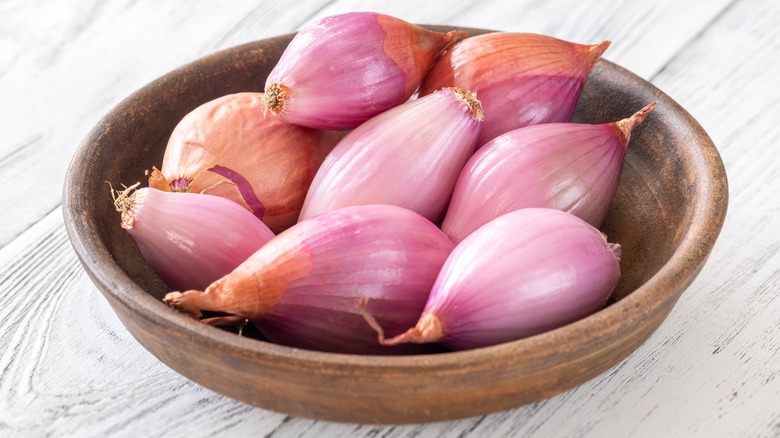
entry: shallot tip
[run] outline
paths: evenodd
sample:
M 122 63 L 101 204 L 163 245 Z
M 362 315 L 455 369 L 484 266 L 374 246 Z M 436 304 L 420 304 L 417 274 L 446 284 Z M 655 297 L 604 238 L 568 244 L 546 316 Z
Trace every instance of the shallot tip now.
M 387 339 L 383 329 L 376 319 L 365 309 L 369 298 L 363 297 L 357 300 L 356 305 L 357 308 L 370 327 L 377 332 L 378 340 L 379 344 L 386 346 L 394 346 L 407 343 L 415 343 L 420 344 L 436 342 L 443 337 L 443 330 L 439 318 L 431 314 L 424 314 L 419 320 L 415 327 L 410 328 L 405 332 L 391 338 Z
M 630 140 L 632 131 L 644 121 L 648 114 L 654 110 L 658 102 L 654 101 L 639 110 L 629 117 L 616 122 L 615 123 L 618 129 L 618 132 L 621 137 L 622 143 L 625 148 Z
M 439 57 L 448 50 L 454 45 L 470 36 L 468 32 L 456 30 L 453 30 L 446 33 L 446 35 L 448 42 L 441 48 L 439 52 Z
M 593 45 L 589 47 L 588 54 L 591 58 L 591 68 L 598 62 L 603 54 L 611 45 L 611 41 L 605 40 L 600 43 Z
M 202 314 L 200 309 L 204 308 L 201 302 L 204 299 L 208 300 L 208 295 L 202 291 L 194 290 L 190 290 L 185 292 L 169 292 L 163 299 L 164 302 L 173 308 L 181 312 L 186 313 L 196 318 L 201 318 Z
M 434 343 L 440 341 L 444 335 L 441 321 L 435 314 L 423 314 L 415 326 L 409 329 L 405 332 L 392 338 L 382 341 L 382 345 L 392 346 L 407 343 L 415 343 L 419 344 L 430 343 Z

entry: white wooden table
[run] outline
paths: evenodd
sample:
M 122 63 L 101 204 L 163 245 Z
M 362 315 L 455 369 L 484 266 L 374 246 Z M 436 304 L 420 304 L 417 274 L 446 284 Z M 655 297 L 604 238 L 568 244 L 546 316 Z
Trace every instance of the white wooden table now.
M 381 437 L 585 436 L 598 437 L 693 436 L 780 437 L 780 117 L 780 4 L 774 0 L 620 1 L 396 0 L 392 2 L 307 0 L 298 2 L 247 0 L 225 2 L 133 0 L 0 0 L 0 191 L 0 436 L 247 436 L 304 437 L 338 436 Z M 60 210 L 61 187 L 66 167 L 80 140 L 105 112 L 137 88 L 180 65 L 214 51 L 261 38 L 291 32 L 315 18 L 352 10 L 379 10 L 410 21 L 543 33 L 578 42 L 614 41 L 605 56 L 649 80 L 687 108 L 708 131 L 721 152 L 730 179 L 731 203 L 725 226 L 707 265 L 660 329 L 639 350 L 607 372 L 580 387 L 544 401 L 487 416 L 440 423 L 394 427 L 339 424 L 295 418 L 242 405 L 186 380 L 155 359 L 129 335 L 81 268 L 67 240 Z

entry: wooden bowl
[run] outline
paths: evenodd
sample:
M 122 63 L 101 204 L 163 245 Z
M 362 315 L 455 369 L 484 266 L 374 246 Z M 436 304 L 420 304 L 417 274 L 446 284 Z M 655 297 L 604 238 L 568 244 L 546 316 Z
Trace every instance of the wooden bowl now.
M 337 421 L 369 423 L 405 423 L 435 421 L 485 414 L 546 398 L 576 386 L 607 370 L 637 348 L 654 332 L 701 269 L 716 240 L 726 215 L 728 193 L 725 171 L 716 148 L 699 124 L 680 106 L 654 86 L 614 64 L 601 60 L 588 79 L 575 117 L 580 121 L 600 124 L 624 118 L 654 99 L 659 106 L 633 134 L 616 200 L 603 230 L 623 247 L 622 277 L 612 303 L 592 316 L 538 336 L 481 349 L 414 356 L 386 357 L 324 353 L 287 347 L 243 337 L 205 325 L 176 312 L 161 302 L 165 287 L 145 263 L 132 238 L 119 226 L 119 215 L 113 208 L 106 180 L 117 186 L 145 180 L 144 170 L 161 163 L 168 136 L 179 120 L 198 105 L 228 93 L 263 90 L 265 78 L 293 36 L 287 35 L 243 45 L 205 57 L 172 72 L 142 88 L 109 112 L 82 142 L 68 170 L 63 197 L 65 223 L 72 244 L 85 269 L 132 335 L 164 363 L 193 381 L 242 402 L 291 415 Z M 475 35 L 488 31 L 465 29 Z M 428 26 L 437 30 L 451 30 L 442 26 Z

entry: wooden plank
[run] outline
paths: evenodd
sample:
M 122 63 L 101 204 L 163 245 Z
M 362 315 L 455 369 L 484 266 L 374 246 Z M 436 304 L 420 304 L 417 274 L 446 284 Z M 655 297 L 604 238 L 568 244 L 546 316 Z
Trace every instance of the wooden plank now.
M 780 173 L 780 133 L 776 121 L 780 108 L 780 92 L 775 85 L 780 66 L 780 31 L 775 24 L 780 17 L 776 2 L 742 2 L 734 4 L 710 27 L 652 78 L 654 83 L 674 97 L 700 121 L 720 150 L 729 176 L 731 198 L 728 216 L 720 239 L 704 272 L 683 298 L 662 332 L 659 353 L 653 360 L 675 378 L 643 383 L 646 388 L 640 413 L 645 412 L 644 427 L 653 428 L 661 435 L 679 431 L 700 436 L 777 436 L 780 432 L 780 316 L 780 227 L 777 177 Z M 689 405 L 695 392 L 695 406 Z M 694 415 L 705 411 L 710 415 Z M 618 415 L 628 410 L 618 409 Z
M 169 369 L 139 345 L 125 329 L 83 271 L 69 246 L 58 208 L 0 252 L 0 370 L 0 435 L 61 436 L 108 435 L 149 436 L 188 431 L 208 436 L 230 430 L 243 435 L 255 431 L 272 429 L 284 420 L 285 416 L 242 405 L 194 384 Z

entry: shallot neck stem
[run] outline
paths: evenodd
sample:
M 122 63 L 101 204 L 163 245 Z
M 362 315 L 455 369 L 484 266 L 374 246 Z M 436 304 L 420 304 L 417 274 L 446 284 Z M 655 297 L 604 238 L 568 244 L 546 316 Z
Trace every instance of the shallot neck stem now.
M 588 46 L 587 53 L 589 69 L 592 69 L 596 63 L 600 60 L 603 54 L 611 44 L 611 41 L 605 40 L 600 43 L 593 45 Z
M 439 57 L 457 43 L 469 37 L 469 32 L 454 30 L 447 32 L 446 36 L 448 41 L 439 51 Z
M 381 345 L 392 346 L 408 343 L 417 343 L 417 344 L 437 342 L 443 338 L 443 330 L 441 322 L 438 317 L 432 314 L 423 314 L 415 326 L 409 329 L 405 332 L 389 339 L 386 338 L 383 329 L 375 318 L 366 309 L 368 298 L 363 298 L 358 300 L 356 305 L 361 314 L 372 329 L 376 330 L 378 337 L 378 341 Z
M 203 291 L 195 290 L 190 290 L 183 292 L 170 292 L 164 297 L 163 301 L 170 306 L 182 312 L 187 313 L 198 319 L 202 316 L 201 310 L 213 310 L 213 294 L 208 294 Z
M 652 112 L 657 104 L 658 103 L 654 101 L 644 107 L 635 113 L 631 117 L 615 122 L 617 130 L 620 137 L 621 143 L 625 148 L 629 142 L 632 130 L 641 124 L 650 112 Z
M 415 343 L 419 344 L 439 342 L 443 337 L 443 328 L 440 319 L 436 316 L 432 314 L 423 314 L 414 327 L 399 335 L 389 339 L 380 340 L 380 344 L 390 346 L 406 343 Z

